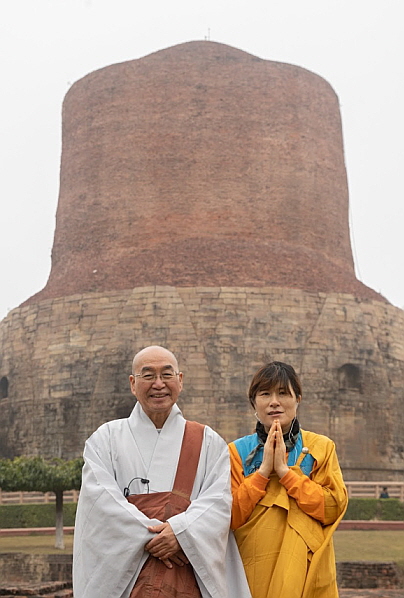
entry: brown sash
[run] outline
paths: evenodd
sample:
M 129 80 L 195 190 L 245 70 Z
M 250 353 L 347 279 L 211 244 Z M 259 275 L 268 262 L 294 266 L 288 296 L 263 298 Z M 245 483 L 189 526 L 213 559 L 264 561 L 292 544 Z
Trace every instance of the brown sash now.
M 148 517 L 165 521 L 172 516 L 185 511 L 191 503 L 190 498 L 198 465 L 204 432 L 204 426 L 196 422 L 186 421 L 180 456 L 172 492 L 160 492 L 148 494 L 136 494 L 127 496 L 127 500 L 134 505 Z M 194 574 L 191 564 L 180 566 L 173 563 L 173 568 L 169 569 L 158 559 L 150 554 L 138 577 L 129 598 L 202 598 Z

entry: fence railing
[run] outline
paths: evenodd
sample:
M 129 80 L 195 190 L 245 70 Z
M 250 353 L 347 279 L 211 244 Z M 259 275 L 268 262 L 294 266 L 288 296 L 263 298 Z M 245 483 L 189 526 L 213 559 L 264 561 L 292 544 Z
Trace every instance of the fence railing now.
M 399 500 L 404 502 L 404 482 L 390 482 L 386 481 L 376 482 L 368 482 L 351 481 L 345 482 L 348 492 L 348 496 L 351 498 L 379 498 L 384 488 L 387 488 L 389 498 L 398 498 Z
M 53 492 L 42 493 L 40 492 L 2 492 L 0 489 L 0 505 L 17 504 L 32 504 L 55 503 L 56 497 Z M 77 502 L 79 493 L 76 489 L 71 491 L 65 491 L 63 494 L 63 500 L 67 503 Z
M 379 498 L 384 487 L 386 487 L 390 498 L 397 498 L 404 503 L 404 482 L 389 482 L 385 481 L 379 482 L 348 481 L 346 485 L 349 497 L 354 498 Z M 52 492 L 43 493 L 37 492 L 2 492 L 0 489 L 0 505 L 13 504 L 30 504 L 55 503 L 55 494 Z M 79 494 L 77 490 L 63 492 L 64 502 L 68 503 L 77 502 Z

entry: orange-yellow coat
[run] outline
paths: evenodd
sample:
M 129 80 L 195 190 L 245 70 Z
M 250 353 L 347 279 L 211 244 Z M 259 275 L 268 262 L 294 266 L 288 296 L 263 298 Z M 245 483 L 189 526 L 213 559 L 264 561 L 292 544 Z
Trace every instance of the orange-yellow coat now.
M 277 474 L 271 474 L 269 480 L 256 472 L 244 478 L 242 462 L 234 443 L 229 444 L 232 470 L 232 486 L 233 500 L 232 523 L 253 598 L 338 598 L 335 561 L 332 536 L 347 507 L 347 496 L 333 442 L 329 438 L 302 430 L 303 446 L 308 448 L 315 461 L 310 477 L 303 474 L 299 466 L 304 455 L 300 456 L 295 466 L 289 468 L 289 472 L 279 480 Z

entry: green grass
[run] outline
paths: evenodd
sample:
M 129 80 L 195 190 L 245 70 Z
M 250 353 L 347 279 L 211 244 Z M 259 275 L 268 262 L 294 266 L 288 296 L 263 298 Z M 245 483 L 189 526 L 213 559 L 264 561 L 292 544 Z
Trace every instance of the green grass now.
M 73 547 L 73 534 L 66 535 L 64 536 L 65 550 L 56 549 L 54 545 L 55 543 L 55 537 L 52 535 L 41 535 L 22 536 L 0 537 L 0 553 L 20 552 L 34 554 L 71 554 Z
M 404 567 L 404 531 L 374 531 L 370 530 L 360 531 L 347 531 L 335 531 L 334 540 L 337 561 L 363 560 L 378 561 L 395 561 Z M 34 554 L 72 554 L 73 534 L 64 536 L 66 547 L 62 552 L 54 548 L 54 536 L 13 536 L 0 538 L 0 553 L 15 552 L 26 552 Z
M 334 532 L 334 543 L 337 561 L 384 561 L 388 562 L 393 561 L 404 567 L 404 531 L 390 531 L 368 530 L 359 531 L 342 530 Z

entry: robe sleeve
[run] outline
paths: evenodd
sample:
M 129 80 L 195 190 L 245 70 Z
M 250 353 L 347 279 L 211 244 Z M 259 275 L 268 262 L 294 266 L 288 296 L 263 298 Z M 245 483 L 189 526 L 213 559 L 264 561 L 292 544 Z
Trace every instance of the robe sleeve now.
M 119 598 L 128 598 L 148 554 L 143 548 L 154 535 L 146 527 L 162 523 L 156 519 L 150 519 L 126 500 L 115 479 L 114 460 L 111 454 L 110 430 L 106 423 L 87 441 L 84 453 L 85 462 L 76 520 L 73 569 L 74 595 L 78 598 L 98 598 L 104 596 Z M 206 425 L 205 434 L 190 504 L 185 512 L 174 516 L 168 520 L 181 547 L 192 565 L 203 598 L 251 598 L 244 571 L 234 538 L 229 533 L 231 502 L 229 457 L 226 442 Z
M 325 496 L 322 487 L 305 475 L 301 476 L 290 469 L 279 481 L 286 489 L 288 495 L 295 499 L 299 507 L 307 514 L 325 524 Z
M 329 525 L 335 522 L 345 510 L 347 503 L 347 495 L 336 453 L 334 442 L 323 436 L 318 436 L 319 440 L 322 445 L 322 451 L 315 455 L 316 451 L 314 446 L 313 455 L 317 457 L 311 476 L 300 475 L 291 469 L 280 479 L 280 483 L 284 486 L 289 496 L 293 497 L 299 506 L 305 513 L 318 520 L 324 525 Z
M 285 488 L 289 496 L 295 499 L 300 509 L 313 518 L 318 520 L 324 525 L 329 525 L 335 522 L 346 509 L 347 497 L 339 466 L 334 443 L 329 439 L 323 436 L 318 436 L 322 450 L 318 452 L 314 468 L 310 477 L 290 469 L 279 481 Z M 235 530 L 245 523 L 258 503 L 266 493 L 266 486 L 269 480 L 257 472 L 245 478 L 243 474 L 243 468 L 241 459 L 233 442 L 229 444 L 231 462 L 233 503 L 231 528 Z
M 234 589 L 232 593 L 228 592 L 229 580 L 226 581 L 226 551 L 229 532 L 231 509 L 230 475 L 229 458 L 227 447 L 223 439 L 206 426 L 203 451 L 198 468 L 204 468 L 205 471 L 200 488 L 193 490 L 192 502 L 185 512 L 174 516 L 168 520 L 181 547 L 192 565 L 196 575 L 211 595 L 220 598 L 228 596 L 249 596 L 241 561 L 233 568 L 234 576 L 240 576 L 239 581 L 234 580 Z
M 231 528 L 234 530 L 242 526 L 250 516 L 258 502 L 262 499 L 266 492 L 266 487 L 269 481 L 269 479 L 256 472 L 247 477 L 244 476 L 242 462 L 238 452 L 234 443 L 229 444 L 231 471 L 231 486 L 233 499 L 231 523 Z
M 101 595 L 127 598 L 135 579 L 147 557 L 144 546 L 154 535 L 147 530 L 147 525 L 157 525 L 161 522 L 156 519 L 149 519 L 133 505 L 126 500 L 116 482 L 111 457 L 108 424 L 105 424 L 90 437 L 85 446 L 82 484 L 77 511 L 74 540 L 73 580 L 75 597 L 84 598 L 97 598 Z
M 323 459 L 317 458 L 316 454 L 313 452 L 316 462 L 310 477 L 315 482 L 321 485 L 324 495 L 324 525 L 329 525 L 340 519 L 346 509 L 348 501 L 347 493 L 340 468 L 336 451 L 335 444 L 332 440 L 326 438 L 326 445 Z

